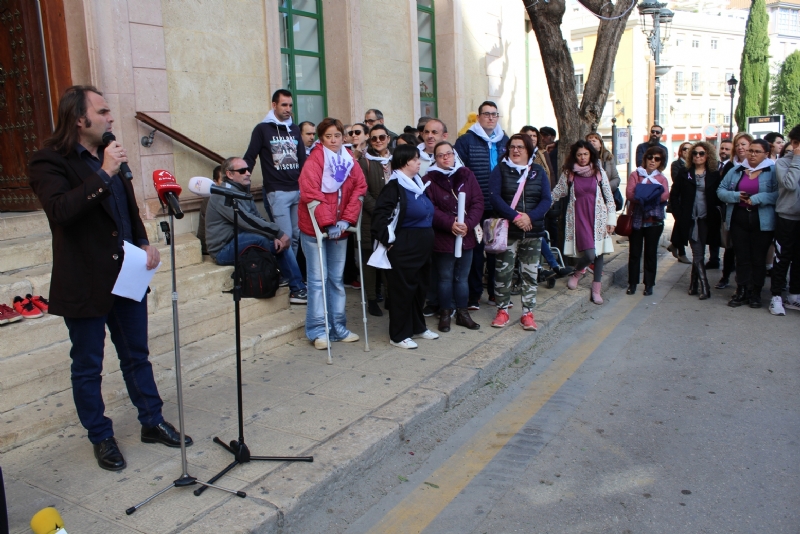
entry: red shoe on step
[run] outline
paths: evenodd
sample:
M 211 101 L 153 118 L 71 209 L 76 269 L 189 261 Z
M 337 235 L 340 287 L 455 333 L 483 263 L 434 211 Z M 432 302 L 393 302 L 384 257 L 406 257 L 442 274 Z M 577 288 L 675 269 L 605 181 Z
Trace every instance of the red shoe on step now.
M 27 293 L 26 298 L 32 302 L 34 306 L 41 310 L 43 313 L 47 313 L 49 308 L 49 301 L 43 297 L 39 295 L 37 296 L 33 296 Z
M 39 318 L 44 315 L 42 311 L 33 304 L 30 299 L 26 298 L 24 300 L 21 296 L 16 296 L 13 301 L 14 309 L 22 316 L 27 319 Z

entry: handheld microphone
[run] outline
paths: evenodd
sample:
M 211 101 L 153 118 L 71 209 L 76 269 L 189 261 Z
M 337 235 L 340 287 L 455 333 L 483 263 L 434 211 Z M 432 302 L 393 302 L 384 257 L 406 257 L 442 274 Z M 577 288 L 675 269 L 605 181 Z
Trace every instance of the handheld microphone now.
M 64 527 L 64 523 L 58 511 L 52 507 L 48 507 L 41 510 L 34 515 L 30 522 L 31 528 L 34 534 L 68 534 Z
M 132 173 L 130 168 L 126 162 L 122 162 L 120 166 L 120 174 L 128 180 L 132 180 Z M 102 141 L 106 146 L 112 142 L 117 140 L 112 132 L 107 132 L 103 134 Z
M 211 179 L 203 177 L 192 177 L 189 182 L 189 188 L 194 194 L 205 197 L 209 197 L 213 194 L 220 195 L 228 198 L 240 200 L 252 200 L 253 196 L 249 194 L 230 187 L 219 186 L 215 184 Z
M 153 173 L 153 182 L 160 201 L 162 205 L 167 204 L 170 208 L 173 214 L 177 219 L 181 219 L 184 215 L 180 207 L 178 197 L 182 191 L 181 186 L 176 181 L 174 177 L 169 171 L 163 170 L 155 170 Z

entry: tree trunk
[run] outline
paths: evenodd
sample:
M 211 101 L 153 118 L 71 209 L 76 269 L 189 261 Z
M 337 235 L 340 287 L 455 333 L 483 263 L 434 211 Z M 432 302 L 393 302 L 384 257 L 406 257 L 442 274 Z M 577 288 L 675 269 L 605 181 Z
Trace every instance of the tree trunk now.
M 579 105 L 574 80 L 575 73 L 568 40 L 561 34 L 561 26 L 566 8 L 566 0 L 535 1 L 523 0 L 538 42 L 552 103 L 558 123 L 559 145 L 559 167 L 561 166 L 570 146 L 590 132 L 595 130 L 600 121 L 606 101 L 615 59 L 621 38 L 632 10 L 632 0 L 619 0 L 615 5 L 603 0 L 581 0 L 582 5 L 593 13 L 613 20 L 601 20 L 598 28 L 597 39 L 591 66 L 584 88 L 583 99 Z

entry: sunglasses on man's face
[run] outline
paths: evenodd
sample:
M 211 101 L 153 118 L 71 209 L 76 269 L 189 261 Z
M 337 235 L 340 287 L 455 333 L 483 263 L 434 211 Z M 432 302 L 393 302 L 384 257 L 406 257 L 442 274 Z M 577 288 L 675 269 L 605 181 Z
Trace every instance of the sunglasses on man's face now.
M 645 158 L 648 160 L 654 160 L 655 162 L 659 162 L 663 159 L 659 156 L 650 155 Z
M 693 157 L 704 157 L 706 154 L 706 152 L 704 151 L 694 151 L 691 153 Z
M 357 135 L 359 136 L 363 134 L 362 130 L 350 130 L 352 131 L 348 131 L 347 134 L 349 136 Z
M 249 170 L 248 166 L 244 168 L 238 169 L 231 169 L 231 171 L 242 175 L 246 174 Z
M 381 135 L 371 136 L 370 141 L 374 143 L 377 142 L 383 142 L 387 140 L 388 136 L 385 134 L 379 134 Z
M 661 131 L 657 130 L 652 130 L 649 132 L 653 135 L 661 135 L 662 133 Z

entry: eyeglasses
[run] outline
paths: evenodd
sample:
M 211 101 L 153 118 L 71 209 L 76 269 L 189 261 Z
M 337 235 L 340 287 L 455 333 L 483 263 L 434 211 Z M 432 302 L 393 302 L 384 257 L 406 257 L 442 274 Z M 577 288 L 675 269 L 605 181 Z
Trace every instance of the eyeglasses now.
M 374 143 L 377 142 L 383 142 L 387 140 L 388 139 L 388 135 L 384 134 L 379 134 L 381 135 L 371 136 L 370 141 Z
M 656 130 L 651 130 L 650 133 L 654 135 L 661 135 L 662 133 L 662 131 Z
M 766 152 L 762 150 L 752 150 L 752 149 L 747 151 L 748 153 L 748 154 L 752 155 L 765 154 Z
M 681 150 L 681 152 L 684 152 L 689 150 L 689 147 L 683 147 Z
M 654 155 L 650 155 L 645 158 L 648 160 L 654 160 L 655 162 L 659 162 L 663 159 L 659 156 Z
M 365 119 L 365 125 L 366 123 L 369 127 L 378 121 L 378 119 Z
M 231 171 L 242 175 L 246 174 L 249 170 L 248 166 L 243 168 L 237 169 L 231 169 Z
M 694 157 L 704 157 L 706 154 L 706 152 L 704 151 L 694 151 L 690 154 Z
M 499 118 L 500 116 L 500 114 L 496 112 L 482 112 L 480 115 L 486 118 Z
M 454 156 L 454 152 L 450 151 L 451 152 L 446 152 L 437 154 L 435 157 L 437 159 L 446 159 L 450 158 Z
M 359 136 L 363 134 L 363 131 L 361 130 L 350 130 L 352 131 L 348 131 L 347 134 L 349 136 L 357 135 Z
M 515 152 L 520 152 L 527 149 L 526 148 L 525 146 L 515 145 L 510 145 L 509 147 L 509 151 L 512 152 L 517 151 Z

